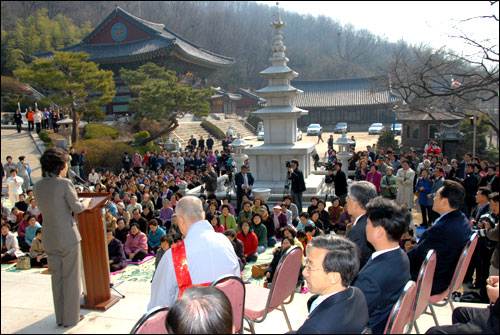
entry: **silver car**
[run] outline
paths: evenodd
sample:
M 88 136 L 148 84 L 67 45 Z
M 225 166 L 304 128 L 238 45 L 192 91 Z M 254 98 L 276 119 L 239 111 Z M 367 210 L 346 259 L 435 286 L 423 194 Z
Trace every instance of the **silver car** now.
M 318 135 L 322 129 L 321 125 L 319 124 L 310 124 L 307 129 L 307 135 Z
M 371 135 L 378 135 L 382 133 L 386 130 L 386 127 L 381 123 L 374 123 L 369 127 L 368 132 L 368 134 Z

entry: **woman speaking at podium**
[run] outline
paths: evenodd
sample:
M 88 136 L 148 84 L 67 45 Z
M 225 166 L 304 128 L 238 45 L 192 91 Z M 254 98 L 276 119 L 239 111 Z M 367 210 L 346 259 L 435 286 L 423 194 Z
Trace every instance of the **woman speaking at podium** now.
M 89 205 L 90 199 L 79 200 L 73 183 L 66 177 L 68 170 L 69 154 L 61 148 L 50 148 L 44 152 L 40 159 L 43 178 L 35 184 L 33 189 L 35 199 L 44 219 L 43 226 L 43 235 L 42 246 L 48 256 L 48 263 L 51 274 L 52 289 L 57 326 L 75 326 L 80 320 L 80 296 L 81 292 L 80 281 L 80 243 L 81 239 L 75 219 L 78 213 L 83 212 Z

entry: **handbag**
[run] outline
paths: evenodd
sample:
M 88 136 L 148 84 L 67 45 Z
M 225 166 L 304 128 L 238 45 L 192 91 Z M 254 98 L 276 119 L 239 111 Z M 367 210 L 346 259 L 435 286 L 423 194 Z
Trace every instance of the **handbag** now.
M 256 279 L 264 276 L 266 271 L 270 264 L 266 263 L 266 264 L 253 265 L 252 268 L 251 273 L 252 277 Z
M 26 270 L 31 269 L 31 265 L 30 258 L 29 256 L 20 256 L 19 258 L 18 256 L 16 267 L 19 270 Z

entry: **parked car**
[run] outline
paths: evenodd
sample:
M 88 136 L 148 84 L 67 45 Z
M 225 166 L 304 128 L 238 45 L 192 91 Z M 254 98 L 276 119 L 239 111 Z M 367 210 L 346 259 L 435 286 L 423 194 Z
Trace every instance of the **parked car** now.
M 368 132 L 368 134 L 371 135 L 377 135 L 383 133 L 386 129 L 386 127 L 381 123 L 374 123 L 369 127 Z
M 296 141 L 301 141 L 302 139 L 302 131 L 298 128 L 297 127 L 296 137 Z
M 263 128 L 258 132 L 257 139 L 259 141 L 263 141 L 264 139 L 264 130 Z
M 349 127 L 347 123 L 343 123 L 337 123 L 334 129 L 334 133 L 338 133 L 341 134 L 344 129 L 346 133 L 349 132 Z
M 391 125 L 391 129 L 395 135 L 401 135 L 402 133 L 402 124 L 396 123 L 395 125 L 394 123 L 394 128 L 393 130 L 393 125 Z
M 307 135 L 318 135 L 322 128 L 320 124 L 310 124 L 307 129 Z

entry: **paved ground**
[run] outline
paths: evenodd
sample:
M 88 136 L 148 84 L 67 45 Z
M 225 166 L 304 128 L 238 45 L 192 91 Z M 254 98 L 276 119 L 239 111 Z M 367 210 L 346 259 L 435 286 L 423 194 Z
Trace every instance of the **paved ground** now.
M 1 128 L 1 162 L 5 165 L 7 156 L 12 156 L 14 162 L 18 162 L 18 157 L 24 155 L 26 158 L 32 169 L 31 178 L 34 183 L 41 178 L 41 169 L 39 161 L 40 157 L 40 154 L 28 132 L 24 130 L 18 134 L 15 129 L 9 129 Z M 3 190 L 5 186 L 5 183 L 3 183 L 2 188 Z

